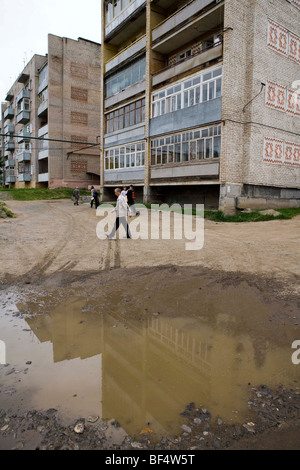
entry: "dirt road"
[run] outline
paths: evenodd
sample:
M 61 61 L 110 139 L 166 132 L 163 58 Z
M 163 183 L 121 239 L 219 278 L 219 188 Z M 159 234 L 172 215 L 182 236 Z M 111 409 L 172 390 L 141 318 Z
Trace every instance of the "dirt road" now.
M 18 279 L 24 275 L 28 281 L 38 279 L 44 275 L 66 272 L 91 272 L 119 268 L 134 268 L 170 265 L 181 266 L 200 266 L 216 270 L 247 273 L 272 276 L 277 279 L 286 281 L 289 288 L 297 290 L 298 278 L 300 274 L 300 245 L 299 241 L 300 225 L 300 217 L 287 221 L 276 221 L 260 223 L 228 224 L 220 224 L 205 220 L 205 245 L 201 251 L 193 252 L 186 251 L 184 241 L 178 241 L 100 241 L 96 236 L 96 228 L 99 221 L 92 210 L 86 205 L 75 207 L 68 201 L 34 202 L 20 202 L 10 201 L 6 204 L 16 215 L 16 219 L 0 220 L 1 251 L 0 252 L 0 283 Z

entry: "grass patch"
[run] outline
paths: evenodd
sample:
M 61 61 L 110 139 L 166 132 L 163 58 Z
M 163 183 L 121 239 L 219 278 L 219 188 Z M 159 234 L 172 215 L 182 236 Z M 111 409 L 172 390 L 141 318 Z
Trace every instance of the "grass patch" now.
M 41 188 L 37 189 L 5 189 L 4 191 L 8 194 L 11 199 L 18 201 L 48 200 L 67 199 L 71 199 L 74 191 L 74 189 L 68 188 L 49 189 L 45 188 Z M 80 190 L 81 196 L 90 195 L 89 191 Z
M 0 203 L 0 218 L 6 218 L 3 215 L 4 212 L 6 215 L 6 217 L 10 218 L 14 218 L 14 214 L 6 207 L 5 203 L 1 202 Z
M 226 216 L 222 211 L 204 211 L 204 217 L 209 220 L 222 223 L 235 223 L 258 222 L 262 222 L 276 220 L 289 220 L 295 217 L 300 214 L 300 208 L 291 208 L 287 209 L 275 209 L 281 214 L 277 216 L 271 215 L 265 215 L 261 214 L 259 210 L 248 212 L 239 211 L 234 215 L 230 215 Z M 185 214 L 198 215 L 202 215 L 201 212 L 197 212 L 195 208 L 193 208 L 192 211 L 186 211 Z M 144 204 L 149 209 L 158 207 L 158 205 Z M 183 213 L 183 207 L 174 212 Z M 168 210 L 167 205 L 165 210 Z M 138 203 L 137 206 L 138 209 Z

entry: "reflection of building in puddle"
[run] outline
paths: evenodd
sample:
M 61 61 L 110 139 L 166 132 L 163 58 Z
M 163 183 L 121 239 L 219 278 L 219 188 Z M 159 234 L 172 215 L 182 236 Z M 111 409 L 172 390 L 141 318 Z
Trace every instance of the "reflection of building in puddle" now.
M 156 431 L 172 432 L 179 423 L 179 416 L 189 402 L 194 402 L 210 410 L 214 417 L 218 415 L 227 420 L 243 421 L 248 411 L 249 388 L 247 383 L 272 385 L 272 376 L 277 379 L 280 370 L 280 383 L 290 382 L 285 378 L 293 372 L 289 350 L 271 347 L 268 343 L 264 343 L 263 348 L 264 360 L 257 364 L 257 352 L 250 337 L 245 334 L 237 336 L 227 334 L 222 322 L 222 328 L 213 328 L 195 319 L 152 317 L 143 322 L 124 318 L 113 314 L 99 315 L 82 311 L 83 301 L 74 300 L 60 306 L 49 315 L 41 316 L 28 320 L 28 323 L 40 341 L 52 341 L 54 362 L 58 362 L 78 358 L 83 359 L 102 354 L 102 374 L 103 418 L 107 419 L 116 418 L 127 432 L 133 433 L 149 424 Z

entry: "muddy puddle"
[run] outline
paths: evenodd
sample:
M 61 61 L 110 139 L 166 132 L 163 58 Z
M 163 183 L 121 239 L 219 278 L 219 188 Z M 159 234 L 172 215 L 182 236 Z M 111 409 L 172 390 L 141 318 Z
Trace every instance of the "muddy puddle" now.
M 280 385 L 295 388 L 299 386 L 299 370 L 291 361 L 291 343 L 297 338 L 296 307 L 281 304 L 264 301 L 255 288 L 248 285 L 230 286 L 212 285 L 208 293 L 203 280 L 199 288 L 199 279 L 190 278 L 188 290 L 185 278 L 166 284 L 162 278 L 156 287 L 143 278 L 144 288 L 142 292 L 137 283 L 130 298 L 126 289 L 118 288 L 118 301 L 112 298 L 109 283 L 102 296 L 87 296 L 79 289 L 66 289 L 57 296 L 55 292 L 30 296 L 30 301 L 17 299 L 13 294 L 3 291 L 0 312 L 0 339 L 6 343 L 8 367 L 0 366 L 0 404 L 2 409 L 57 409 L 66 423 L 76 419 L 97 416 L 107 421 L 115 419 L 127 435 L 138 435 L 143 428 L 151 428 L 157 436 L 178 434 L 185 419 L 180 416 L 190 402 L 209 411 L 214 421 L 218 419 L 230 424 L 240 424 L 252 420 L 248 402 L 252 386 L 265 385 L 272 387 Z M 146 295 L 151 289 L 156 291 L 155 295 Z M 288 318 L 284 320 L 281 307 Z

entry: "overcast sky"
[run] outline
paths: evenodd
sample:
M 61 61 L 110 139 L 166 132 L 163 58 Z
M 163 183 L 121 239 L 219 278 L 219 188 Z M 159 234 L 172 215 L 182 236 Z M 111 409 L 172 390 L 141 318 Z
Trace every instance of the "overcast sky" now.
M 47 33 L 74 39 L 81 37 L 100 43 L 101 39 L 101 0 L 0 0 L 0 101 L 4 101 L 5 97 L 11 86 L 23 69 L 25 65 L 35 53 L 43 55 L 47 53 Z

